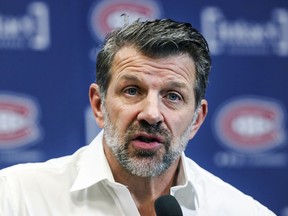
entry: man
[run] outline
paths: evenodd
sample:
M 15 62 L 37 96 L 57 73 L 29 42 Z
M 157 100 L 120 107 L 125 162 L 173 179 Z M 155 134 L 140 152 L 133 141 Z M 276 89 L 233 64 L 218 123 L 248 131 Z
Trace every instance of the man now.
M 204 97 L 210 69 L 210 57 L 207 43 L 201 34 L 187 23 L 179 23 L 168 19 L 142 22 L 138 21 L 114 31 L 107 36 L 104 46 L 97 58 L 97 82 L 90 87 L 90 102 L 97 123 L 103 130 L 90 145 L 79 149 L 75 154 L 43 163 L 20 165 L 2 170 L 0 174 L 0 215 L 86 215 L 122 215 L 133 216 L 138 215 L 147 216 L 156 215 L 154 208 L 154 201 L 162 195 L 171 194 L 176 198 L 180 205 L 184 215 L 217 215 L 238 216 L 275 215 L 256 201 L 201 168 L 185 156 L 183 152 L 189 140 L 194 137 L 207 115 L 208 105 Z

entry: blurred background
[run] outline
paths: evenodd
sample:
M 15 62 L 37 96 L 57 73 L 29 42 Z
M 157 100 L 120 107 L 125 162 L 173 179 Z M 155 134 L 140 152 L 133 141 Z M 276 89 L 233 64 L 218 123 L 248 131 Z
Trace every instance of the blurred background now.
M 235 1 L 221 0 L 214 1 L 202 0 L 150 0 L 144 1 L 114 0 L 73 0 L 42 1 L 32 0 L 0 0 L 0 169 L 19 163 L 43 161 L 72 153 L 82 146 L 87 145 L 99 131 L 93 119 L 89 106 L 88 91 L 90 83 L 95 82 L 95 58 L 103 41 L 103 36 L 113 28 L 123 25 L 124 20 L 121 14 L 128 14 L 130 22 L 139 18 L 143 20 L 159 18 L 170 18 L 180 21 L 189 22 L 206 37 L 210 46 L 213 64 L 207 95 L 209 106 L 209 114 L 203 126 L 195 138 L 189 144 L 185 153 L 203 167 L 256 199 L 281 216 L 288 216 L 288 154 L 287 150 L 288 60 L 288 1 L 250 0 Z

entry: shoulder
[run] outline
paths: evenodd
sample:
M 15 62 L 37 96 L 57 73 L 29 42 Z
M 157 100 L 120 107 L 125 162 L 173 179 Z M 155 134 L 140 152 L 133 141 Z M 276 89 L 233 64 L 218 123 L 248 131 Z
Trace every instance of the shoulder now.
M 221 212 L 226 212 L 235 213 L 236 209 L 240 213 L 235 215 L 275 215 L 264 206 L 250 196 L 245 194 L 230 184 L 224 181 L 201 167 L 189 158 L 185 157 L 185 163 L 188 180 L 191 182 L 197 194 L 200 210 L 204 205 L 208 209 L 212 209 L 217 212 L 217 210 L 221 216 Z
M 0 170 L 0 209 L 8 215 L 19 215 L 24 209 L 28 211 L 28 209 L 35 204 L 32 203 L 39 203 L 36 205 L 44 207 L 47 203 L 56 202 L 63 198 L 64 194 L 69 194 L 69 191 L 72 184 L 77 175 L 78 170 L 77 169 L 78 164 L 81 160 L 82 150 L 81 150 L 72 155 L 49 160 L 45 162 L 21 164 L 10 167 Z M 59 191 L 63 192 L 60 195 Z
M 0 187 L 5 184 L 10 184 L 15 187 L 23 185 L 27 186 L 28 185 L 32 184 L 36 185 L 43 184 L 50 179 L 55 179 L 63 177 L 69 173 L 69 175 L 73 175 L 73 173 L 77 172 L 77 167 L 83 151 L 85 147 L 80 149 L 72 155 L 62 157 L 49 160 L 45 162 L 20 164 L 16 165 L 0 170 L 0 183 L 1 181 Z
M 199 188 L 205 187 L 207 191 L 208 190 L 213 190 L 226 189 L 229 191 L 238 192 L 238 190 L 231 185 L 225 182 L 220 178 L 211 173 L 200 166 L 195 162 L 189 158 L 185 156 L 185 166 L 187 174 L 188 179 L 193 181 Z

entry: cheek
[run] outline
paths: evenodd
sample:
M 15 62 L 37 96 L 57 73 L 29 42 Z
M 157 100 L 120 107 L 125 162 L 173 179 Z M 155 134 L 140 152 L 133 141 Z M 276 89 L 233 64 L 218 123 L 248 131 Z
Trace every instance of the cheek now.
M 135 110 L 123 105 L 124 104 L 119 103 L 118 104 L 116 100 L 114 100 L 113 103 L 107 103 L 107 107 L 106 109 L 110 118 L 111 123 L 119 129 L 117 130 L 120 130 L 124 132 L 126 131 L 128 126 L 132 123 L 135 118 L 136 114 L 135 115 Z
M 174 113 L 169 115 L 168 116 L 166 119 L 166 123 L 170 129 L 173 134 L 173 136 L 182 136 L 187 130 L 191 125 L 192 121 L 192 119 L 191 114 L 182 115 L 178 113 Z

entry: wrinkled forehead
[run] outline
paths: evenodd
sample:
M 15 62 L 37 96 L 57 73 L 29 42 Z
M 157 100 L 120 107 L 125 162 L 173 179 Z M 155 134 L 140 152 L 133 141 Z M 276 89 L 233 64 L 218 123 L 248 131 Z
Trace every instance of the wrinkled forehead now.
M 165 84 L 169 83 L 173 83 L 173 86 L 186 86 L 189 91 L 193 90 L 195 82 L 195 76 L 196 76 L 194 63 L 191 58 L 187 55 L 181 55 L 171 56 L 163 58 L 151 58 L 144 55 L 135 49 L 130 47 L 127 47 L 122 49 L 115 55 L 111 69 L 111 75 L 110 80 L 115 84 L 124 80 L 137 80 L 137 76 L 143 81 L 152 83 L 152 82 Z
M 192 57 L 187 53 L 173 53 L 162 55 L 157 55 L 155 56 L 144 53 L 138 49 L 133 46 L 125 46 L 121 48 L 115 53 L 115 54 L 112 61 L 111 68 L 113 72 L 113 67 L 115 68 L 116 65 L 134 60 L 138 57 L 138 58 L 145 59 L 146 61 L 151 63 L 151 64 L 159 62 L 163 62 L 169 64 L 170 61 L 174 59 L 185 59 L 185 61 L 175 61 L 179 67 L 181 64 L 185 64 L 185 67 L 189 67 L 191 71 L 191 75 L 195 76 L 195 63 L 193 57 Z

